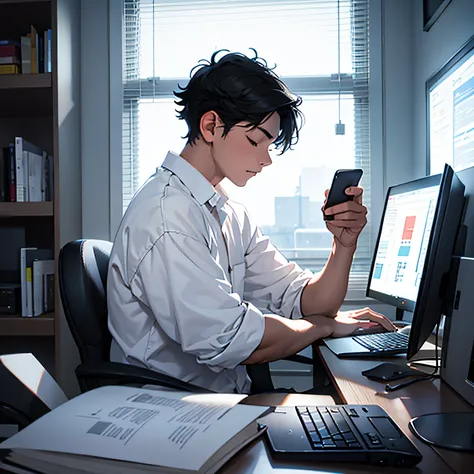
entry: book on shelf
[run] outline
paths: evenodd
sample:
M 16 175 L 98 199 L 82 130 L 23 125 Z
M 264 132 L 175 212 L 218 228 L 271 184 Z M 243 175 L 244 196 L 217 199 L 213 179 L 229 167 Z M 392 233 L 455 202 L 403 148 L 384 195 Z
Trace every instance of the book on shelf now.
M 44 280 L 43 273 L 36 282 L 34 276 L 34 260 L 52 261 L 54 252 L 50 249 L 39 249 L 35 247 L 25 247 L 20 249 L 21 294 L 22 306 L 21 316 L 28 317 L 39 316 L 42 312 L 40 306 L 36 306 L 35 301 L 37 297 L 36 292 L 36 288 L 43 296 L 44 302 Z M 46 264 L 46 270 L 42 267 L 42 271 L 48 271 L 48 264 Z M 37 267 L 42 264 L 37 263 Z M 41 305 L 45 304 L 42 301 Z M 54 269 L 54 262 L 53 264 L 53 271 Z
M 19 66 L 14 64 L 2 64 L 4 65 L 0 65 L 0 74 L 18 74 L 19 72 Z
M 159 473 L 212 474 L 241 449 L 262 434 L 265 429 L 257 420 L 272 409 L 268 407 L 237 404 L 246 396 L 234 394 L 199 394 L 123 386 L 107 386 L 86 392 L 57 407 L 2 443 L 0 449 L 10 450 L 2 467 L 17 466 L 42 473 L 59 474 L 66 472 L 105 474 Z
M 4 72 L 11 74 L 47 73 L 52 71 L 51 66 L 51 51 L 52 29 L 47 29 L 43 31 L 38 31 L 34 25 L 30 25 L 29 31 L 23 35 L 19 37 L 19 40 L 0 40 L 0 64 L 11 65 L 16 65 L 16 69 L 10 68 L 8 70 L 13 72 Z M 10 57 L 14 61 L 8 62 L 1 58 Z
M 54 284 L 55 260 L 34 260 L 32 264 L 33 266 L 33 316 L 38 316 L 46 312 L 50 311 L 55 308 L 50 308 L 51 304 L 51 284 Z M 52 275 L 52 281 L 50 278 Z
M 16 172 L 15 151 L 15 147 L 14 143 L 10 143 L 8 147 L 3 147 L 3 159 L 0 165 L 2 168 L 3 179 L 0 183 L 0 191 L 0 198 L 1 202 L 16 202 Z
M 53 179 L 53 157 L 46 151 L 28 141 L 22 137 L 15 137 L 14 142 L 3 148 L 3 152 L 0 158 L 0 202 L 41 202 L 53 200 L 53 188 L 54 184 Z

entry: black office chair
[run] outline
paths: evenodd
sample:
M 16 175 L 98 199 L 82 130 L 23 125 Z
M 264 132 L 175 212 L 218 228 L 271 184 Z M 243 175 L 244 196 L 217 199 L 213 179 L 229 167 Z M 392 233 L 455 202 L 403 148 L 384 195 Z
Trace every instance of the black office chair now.
M 109 354 L 112 337 L 108 329 L 107 320 L 106 282 L 112 243 L 99 240 L 76 240 L 67 244 L 61 249 L 59 257 L 59 289 L 65 316 L 74 339 L 77 345 L 82 363 L 76 369 L 76 375 L 82 392 L 107 384 L 152 384 L 192 392 L 210 392 L 205 389 L 158 372 L 128 364 L 110 362 Z
M 82 363 L 76 369 L 76 375 L 82 392 L 107 384 L 153 384 L 193 392 L 211 392 L 209 390 L 187 383 L 175 378 L 151 370 L 117 362 L 110 362 L 109 357 L 110 346 L 112 338 L 107 325 L 107 313 L 106 283 L 112 242 L 88 239 L 69 242 L 61 249 L 59 257 L 59 289 L 65 316 L 74 339 L 77 345 Z M 259 393 L 274 390 L 268 364 L 246 366 L 252 382 L 252 393 Z M 288 359 L 298 362 L 312 363 L 311 359 L 296 354 Z

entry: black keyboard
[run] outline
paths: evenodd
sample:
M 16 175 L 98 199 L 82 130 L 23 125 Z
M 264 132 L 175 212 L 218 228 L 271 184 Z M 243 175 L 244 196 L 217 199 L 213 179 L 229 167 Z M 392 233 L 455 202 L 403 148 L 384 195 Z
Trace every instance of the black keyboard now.
M 398 332 L 388 332 L 384 333 L 370 334 L 365 335 L 355 336 L 353 339 L 364 347 L 373 352 L 381 352 L 399 350 L 407 350 L 408 346 L 409 336 L 406 334 Z
M 360 449 L 361 445 L 354 433 L 340 412 L 338 407 L 322 407 L 296 407 L 297 412 L 304 427 L 309 440 L 314 450 L 315 449 Z

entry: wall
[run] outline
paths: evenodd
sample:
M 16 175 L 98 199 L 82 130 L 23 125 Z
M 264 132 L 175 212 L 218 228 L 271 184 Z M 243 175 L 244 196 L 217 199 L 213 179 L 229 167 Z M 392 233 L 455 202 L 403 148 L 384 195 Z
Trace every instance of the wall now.
M 81 125 L 82 157 L 82 203 L 84 212 L 82 219 L 83 237 L 110 240 L 110 222 L 109 218 L 110 174 L 110 145 L 109 141 L 110 131 L 110 96 L 109 73 L 110 69 L 109 46 L 109 0 L 81 0 L 81 9 L 82 39 L 81 62 L 81 87 L 82 121 Z
M 56 107 L 57 113 L 57 124 L 58 128 L 57 147 L 59 170 L 56 189 L 59 189 L 59 199 L 55 204 L 55 212 L 59 221 L 59 240 L 55 245 L 57 249 L 72 240 L 80 238 L 82 234 L 81 223 L 82 208 L 81 203 L 81 121 L 80 69 L 81 39 L 80 0 L 57 0 L 57 80 L 58 94 Z M 77 349 L 64 316 L 63 312 L 57 313 L 56 332 L 56 352 L 58 381 L 65 392 L 70 396 L 78 392 L 78 386 L 74 371 L 80 361 Z
M 421 0 L 382 0 L 382 48 L 383 54 L 381 67 L 382 69 L 384 122 L 382 134 L 384 145 L 384 156 L 385 164 L 383 177 L 384 181 L 384 193 L 388 186 L 412 179 L 414 174 L 413 145 L 413 63 L 414 59 L 413 52 L 413 35 L 412 22 L 414 4 L 421 4 Z
M 472 0 L 453 0 L 428 32 L 423 32 L 423 22 L 422 1 L 415 2 L 413 19 L 414 69 L 413 95 L 414 99 L 414 171 L 416 176 L 423 176 L 426 172 L 426 109 L 425 82 L 451 58 L 474 33 L 474 5 Z

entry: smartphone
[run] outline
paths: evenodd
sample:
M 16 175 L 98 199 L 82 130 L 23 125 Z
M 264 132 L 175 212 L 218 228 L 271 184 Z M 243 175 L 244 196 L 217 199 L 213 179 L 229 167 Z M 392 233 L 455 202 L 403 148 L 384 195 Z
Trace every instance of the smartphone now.
M 354 196 L 350 196 L 345 193 L 346 188 L 358 185 L 363 174 L 363 169 L 342 169 L 336 171 L 329 191 L 325 207 L 325 209 L 333 206 L 342 203 L 352 200 Z M 330 221 L 333 216 L 327 216 L 326 219 Z

